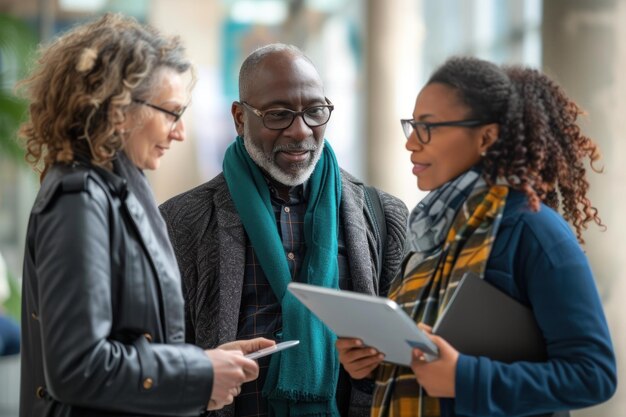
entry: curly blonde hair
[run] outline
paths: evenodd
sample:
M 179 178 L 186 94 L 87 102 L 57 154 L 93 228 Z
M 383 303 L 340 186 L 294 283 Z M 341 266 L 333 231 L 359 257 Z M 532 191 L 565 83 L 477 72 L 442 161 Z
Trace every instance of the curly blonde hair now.
M 30 102 L 28 120 L 21 126 L 20 135 L 26 142 L 26 159 L 43 178 L 52 164 L 59 163 L 71 163 L 79 156 L 90 159 L 91 163 L 111 169 L 111 161 L 123 145 L 123 135 L 118 126 L 125 121 L 130 106 L 136 105 L 135 100 L 146 100 L 159 80 L 160 69 L 167 68 L 182 74 L 190 70 L 193 78 L 193 68 L 178 37 L 166 37 L 150 26 L 139 24 L 135 19 L 116 14 L 107 14 L 94 21 L 78 26 L 42 49 L 37 65 L 29 77 L 20 82 L 19 87 Z

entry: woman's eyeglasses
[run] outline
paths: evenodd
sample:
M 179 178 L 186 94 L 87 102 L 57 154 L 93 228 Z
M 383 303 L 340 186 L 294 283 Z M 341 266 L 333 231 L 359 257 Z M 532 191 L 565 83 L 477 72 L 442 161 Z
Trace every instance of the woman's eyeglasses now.
M 161 107 L 140 99 L 133 99 L 134 102 L 145 105 L 163 113 L 169 116 L 172 122 L 170 133 L 172 131 L 186 110 L 187 106 L 182 107 L 179 111 L 172 111 Z
M 433 123 L 427 122 L 420 122 L 413 119 L 401 119 L 401 124 L 405 135 L 408 140 L 413 132 L 415 130 L 418 140 L 423 144 L 428 144 L 431 140 L 431 128 L 443 126 L 466 127 L 470 128 L 489 124 L 494 122 L 483 120 L 474 119 L 454 121 L 434 122 Z

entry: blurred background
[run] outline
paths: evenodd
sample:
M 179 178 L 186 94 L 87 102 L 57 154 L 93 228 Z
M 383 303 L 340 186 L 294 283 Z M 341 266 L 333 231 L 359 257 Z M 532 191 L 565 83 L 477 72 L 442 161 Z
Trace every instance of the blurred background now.
M 317 66 L 335 110 L 326 132 L 342 167 L 365 180 L 403 199 L 410 209 L 424 196 L 417 189 L 399 120 L 410 117 L 416 95 L 432 70 L 453 54 L 474 55 L 500 63 L 523 64 L 540 68 L 558 81 L 589 114 L 582 119 L 584 131 L 598 142 L 603 152 L 604 173 L 591 175 L 591 197 L 608 229 L 603 232 L 593 225 L 585 236 L 585 248 L 594 269 L 617 352 L 620 378 L 626 380 L 626 305 L 618 300 L 626 299 L 626 246 L 622 237 L 626 232 L 626 219 L 623 206 L 626 201 L 626 143 L 622 137 L 626 129 L 626 24 L 626 0 L 197 0 L 0 0 L 0 310 L 19 322 L 21 262 L 28 215 L 38 187 L 38 177 L 26 166 L 14 132 L 24 114 L 26 104 L 15 98 L 12 89 L 34 58 L 37 44 L 44 43 L 78 23 L 108 11 L 123 13 L 182 37 L 198 69 L 199 81 L 193 95 L 193 105 L 185 115 L 188 140 L 170 149 L 157 172 L 148 174 L 159 203 L 219 174 L 224 151 L 235 136 L 229 106 L 237 97 L 237 74 L 243 58 L 255 48 L 274 41 L 298 45 Z M 0 358 L 0 416 L 16 416 L 19 387 L 19 358 L 15 355 Z M 621 384 L 616 395 L 608 403 L 573 413 L 577 417 L 626 416 L 626 388 Z

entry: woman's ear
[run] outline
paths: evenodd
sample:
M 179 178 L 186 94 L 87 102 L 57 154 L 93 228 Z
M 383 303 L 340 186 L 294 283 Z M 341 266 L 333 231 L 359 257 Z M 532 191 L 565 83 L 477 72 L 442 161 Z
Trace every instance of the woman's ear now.
M 115 132 L 123 137 L 129 132 L 131 131 L 133 127 L 137 125 L 136 112 L 132 109 L 127 111 L 122 121 L 115 122 Z
M 123 137 L 125 136 L 129 129 L 128 128 L 129 123 L 128 122 L 126 119 L 124 122 L 118 123 L 115 126 L 115 132 L 119 135 Z
M 498 140 L 499 136 L 499 125 L 496 123 L 492 123 L 487 125 L 483 128 L 483 132 L 481 138 L 480 149 L 479 149 L 481 153 L 485 152 Z

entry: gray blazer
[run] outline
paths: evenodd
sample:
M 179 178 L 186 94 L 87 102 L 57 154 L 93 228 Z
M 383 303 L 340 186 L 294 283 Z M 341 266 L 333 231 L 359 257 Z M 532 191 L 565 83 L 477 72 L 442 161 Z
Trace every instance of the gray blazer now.
M 204 348 L 213 348 L 223 343 L 235 340 L 237 331 L 245 263 L 246 235 L 222 173 L 221 174 L 210 181 L 165 202 L 160 208 L 165 219 L 181 272 L 185 302 L 186 330 L 186 341 Z M 342 193 L 340 209 L 340 220 L 343 224 L 353 290 L 361 293 L 376 294 L 380 291 L 374 285 L 378 258 L 376 236 L 365 201 L 363 183 L 342 170 Z M 381 295 L 385 295 L 391 281 L 400 269 L 406 232 L 407 208 L 400 200 L 386 193 L 378 191 L 384 207 L 387 229 L 386 250 L 380 280 Z M 352 389 L 350 415 L 369 415 L 370 396 Z M 230 406 L 218 412 L 219 417 L 231 417 L 235 408 Z

